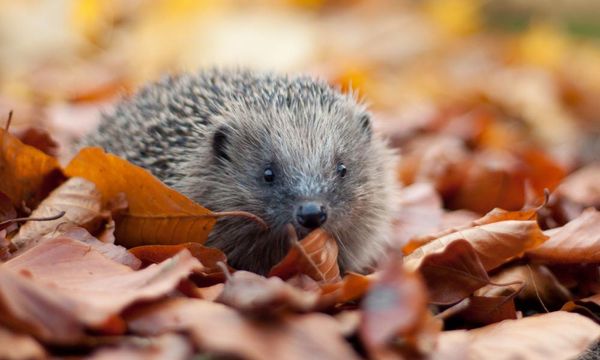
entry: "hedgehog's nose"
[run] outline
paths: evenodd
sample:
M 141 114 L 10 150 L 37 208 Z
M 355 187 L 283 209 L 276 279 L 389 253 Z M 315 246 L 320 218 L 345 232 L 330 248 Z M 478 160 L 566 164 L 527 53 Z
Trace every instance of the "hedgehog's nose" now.
M 296 210 L 296 218 L 299 224 L 304 227 L 309 229 L 313 229 L 318 227 L 322 225 L 327 219 L 327 214 L 325 206 L 319 203 L 313 202 L 304 202 L 299 205 Z

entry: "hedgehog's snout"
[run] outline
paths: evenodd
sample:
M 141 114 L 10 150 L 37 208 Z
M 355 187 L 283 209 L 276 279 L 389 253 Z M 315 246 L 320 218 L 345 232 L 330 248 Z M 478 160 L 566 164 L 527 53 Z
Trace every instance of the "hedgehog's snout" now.
M 313 201 L 301 202 L 296 208 L 295 213 L 295 218 L 299 225 L 305 228 L 309 229 L 313 229 L 322 226 L 326 222 L 327 218 L 327 210 L 325 206 L 321 203 Z

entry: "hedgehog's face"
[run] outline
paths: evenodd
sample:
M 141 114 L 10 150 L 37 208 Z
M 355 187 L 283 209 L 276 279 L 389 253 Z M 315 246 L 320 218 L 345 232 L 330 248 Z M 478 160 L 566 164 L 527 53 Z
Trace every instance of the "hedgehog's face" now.
M 379 190 L 382 179 L 377 179 L 383 170 L 376 168 L 380 162 L 372 158 L 377 152 L 371 151 L 371 127 L 369 117 L 357 104 L 348 104 L 345 108 L 339 106 L 326 112 L 320 108 L 294 110 L 286 109 L 257 114 L 252 112 L 244 114 L 244 118 L 226 122 L 214 133 L 212 149 L 216 168 L 222 178 L 222 204 L 218 204 L 218 199 L 213 199 L 213 209 L 222 211 L 241 210 L 252 212 L 265 220 L 270 228 L 270 234 L 257 235 L 252 241 L 268 242 L 281 241 L 287 224 L 293 224 L 300 237 L 320 226 L 336 236 L 359 226 L 354 221 L 359 218 L 368 224 L 369 211 L 376 211 L 369 202 L 371 192 Z M 234 227 L 244 226 L 247 237 L 260 230 L 253 224 L 242 225 L 238 223 Z

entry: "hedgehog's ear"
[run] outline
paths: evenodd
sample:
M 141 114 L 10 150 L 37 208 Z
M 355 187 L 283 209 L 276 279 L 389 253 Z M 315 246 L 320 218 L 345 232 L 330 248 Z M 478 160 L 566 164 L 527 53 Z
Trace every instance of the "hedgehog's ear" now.
M 213 136 L 212 142 L 212 146 L 215 157 L 223 160 L 230 161 L 230 158 L 227 153 L 226 149 L 228 142 L 229 131 L 227 127 L 221 126 L 215 132 Z
M 370 140 L 372 133 L 371 119 L 370 115 L 365 113 L 365 114 L 360 115 L 359 121 L 362 129 L 367 136 L 369 140 Z

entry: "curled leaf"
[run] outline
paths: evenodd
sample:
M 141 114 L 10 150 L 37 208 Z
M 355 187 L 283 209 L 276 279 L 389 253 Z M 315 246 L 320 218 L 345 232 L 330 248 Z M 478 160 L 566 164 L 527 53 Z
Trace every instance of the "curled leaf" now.
M 580 216 L 560 228 L 549 231 L 550 239 L 536 248 L 532 249 L 527 252 L 527 256 L 537 261 L 542 261 L 548 263 L 568 263 L 572 264 L 587 263 L 600 263 L 600 211 L 590 208 L 583 212 Z
M 277 276 L 283 279 L 287 279 L 296 274 L 305 274 L 318 281 L 329 282 L 334 282 L 340 279 L 339 267 L 337 263 L 338 247 L 336 241 L 327 233 L 321 229 L 316 229 L 299 242 L 293 236 L 292 241 L 292 245 L 287 255 L 277 264 L 270 271 L 269 276 Z
M 121 192 L 126 194 L 129 207 L 117 223 L 115 235 L 118 243 L 128 247 L 153 244 L 174 244 L 188 242 L 204 243 L 216 220 L 210 211 L 181 194 L 167 187 L 147 171 L 124 160 L 114 155 L 106 153 L 99 148 L 85 148 L 71 161 L 65 170 L 66 174 L 70 176 L 79 176 L 94 182 L 102 194 L 102 199 L 104 204 Z
M 473 227 L 445 235 L 418 248 L 405 258 L 405 263 L 411 268 L 416 268 L 425 256 L 446 246 L 451 242 L 463 239 L 469 242 L 475 250 L 485 269 L 489 271 L 514 258 L 520 256 L 527 250 L 536 247 L 547 239 L 535 221 L 529 221 L 507 220 Z
M 93 183 L 82 178 L 75 177 L 68 180 L 63 184 L 52 192 L 32 213 L 30 217 L 37 218 L 50 217 L 57 214 L 64 213 L 64 216 L 51 221 L 28 221 L 21 227 L 11 242 L 18 249 L 24 248 L 32 245 L 46 235 L 56 230 L 58 225 L 66 223 L 73 225 L 95 228 L 97 223 L 104 217 L 101 210 L 101 195 L 98 191 Z
M 10 134 L 3 129 L 0 129 L 0 174 L 0 191 L 9 196 L 14 206 L 18 208 L 24 204 L 29 208 L 33 208 L 54 188 L 63 181 L 64 177 L 60 168 L 58 161 L 54 158 L 45 154 L 36 148 L 26 145 Z

